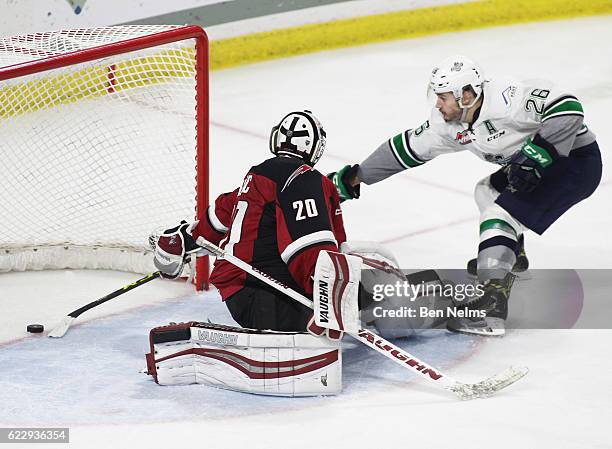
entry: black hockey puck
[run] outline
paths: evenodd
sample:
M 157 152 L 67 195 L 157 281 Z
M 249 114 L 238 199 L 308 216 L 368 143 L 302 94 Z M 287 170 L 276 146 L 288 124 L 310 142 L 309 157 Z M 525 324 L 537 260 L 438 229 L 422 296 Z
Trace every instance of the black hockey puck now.
M 29 324 L 27 327 L 27 332 L 34 333 L 42 333 L 44 330 L 44 326 L 40 324 Z

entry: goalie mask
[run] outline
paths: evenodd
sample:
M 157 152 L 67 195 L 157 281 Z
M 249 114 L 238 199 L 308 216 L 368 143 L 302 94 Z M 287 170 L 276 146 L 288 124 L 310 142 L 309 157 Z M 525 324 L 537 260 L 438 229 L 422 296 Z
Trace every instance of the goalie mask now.
M 314 166 L 321 157 L 325 149 L 326 141 L 326 134 L 319 120 L 309 111 L 301 111 L 291 112 L 284 117 L 277 126 L 273 127 L 270 136 L 270 151 L 275 155 L 280 156 L 282 155 L 298 157 L 304 160 L 309 165 Z
M 458 103 L 459 107 L 465 111 L 474 106 L 481 97 L 483 92 L 483 86 L 486 80 L 482 71 L 476 63 L 469 59 L 463 56 L 455 56 L 445 60 L 432 70 L 429 86 L 429 93 L 438 94 L 451 92 Z M 462 105 L 463 92 L 468 88 L 472 89 L 475 95 L 475 99 L 469 105 Z

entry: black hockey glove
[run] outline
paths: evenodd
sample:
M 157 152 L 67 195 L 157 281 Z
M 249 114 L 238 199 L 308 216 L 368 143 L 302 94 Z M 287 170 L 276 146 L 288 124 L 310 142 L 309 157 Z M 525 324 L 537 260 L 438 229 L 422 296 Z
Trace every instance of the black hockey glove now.
M 510 162 L 508 173 L 508 181 L 509 187 L 512 191 L 525 192 L 532 192 L 540 183 L 542 175 L 538 169 L 537 163 L 523 155 L 522 153 L 517 153 Z
M 178 226 L 165 230 L 157 239 L 155 244 L 154 261 L 155 266 L 159 269 L 163 277 L 170 279 L 174 279 L 180 275 L 184 267 L 185 263 L 189 262 L 192 254 L 203 249 L 197 245 L 191 235 L 191 231 L 195 223 L 191 225 L 183 220 Z
M 536 135 L 533 139 L 529 139 L 523 146 L 510 160 L 507 171 L 508 177 L 508 187 L 511 191 L 526 192 L 531 192 L 535 190 L 545 175 L 548 169 L 559 156 L 553 145 Z
M 343 168 L 336 172 L 329 173 L 327 176 L 334 184 L 339 194 L 341 202 L 352 199 L 358 199 L 360 196 L 360 185 L 352 186 L 351 182 L 355 177 L 359 168 L 358 164 L 352 165 L 354 166 L 348 165 L 344 166 Z

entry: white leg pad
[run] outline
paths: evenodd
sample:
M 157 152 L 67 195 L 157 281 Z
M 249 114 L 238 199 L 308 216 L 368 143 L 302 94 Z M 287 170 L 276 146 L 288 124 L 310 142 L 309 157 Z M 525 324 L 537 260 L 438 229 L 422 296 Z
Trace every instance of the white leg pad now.
M 340 343 L 308 334 L 244 329 L 207 323 L 190 322 L 151 329 L 150 335 L 151 353 L 147 354 L 148 372 L 159 385 L 204 384 L 221 388 L 250 393 L 281 396 L 306 396 L 331 395 L 339 393 L 342 387 L 342 368 Z
M 313 294 L 314 315 L 316 324 L 321 327 L 340 331 L 355 332 L 361 329 L 358 306 L 359 286 L 363 261 L 361 257 L 328 251 L 321 251 L 318 256 L 314 275 Z
M 381 263 L 386 263 L 394 267 L 399 267 L 399 263 L 393 253 L 389 249 L 377 242 L 367 241 L 346 241 L 341 244 L 340 249 L 341 252 L 347 254 L 360 256 L 367 263 L 368 259 L 372 259 Z

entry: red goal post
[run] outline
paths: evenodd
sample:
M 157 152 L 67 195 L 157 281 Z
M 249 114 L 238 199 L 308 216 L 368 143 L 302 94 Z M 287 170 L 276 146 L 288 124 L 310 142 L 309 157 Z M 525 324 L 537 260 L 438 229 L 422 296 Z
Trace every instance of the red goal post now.
M 208 85 L 208 39 L 203 29 L 197 26 L 146 26 L 132 25 L 39 33 L 0 38 L 0 256 L 0 272 L 44 269 L 85 268 L 113 269 L 143 273 L 154 271 L 148 237 L 152 231 L 171 226 L 182 220 L 204 219 L 208 205 L 209 125 Z M 195 275 L 198 289 L 208 285 L 208 258 L 199 258 Z

